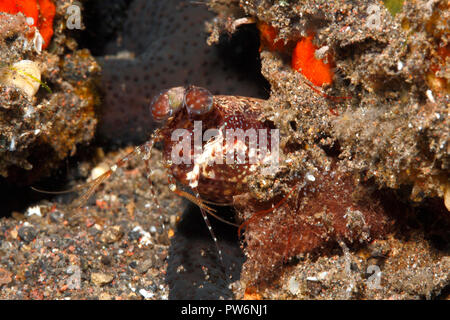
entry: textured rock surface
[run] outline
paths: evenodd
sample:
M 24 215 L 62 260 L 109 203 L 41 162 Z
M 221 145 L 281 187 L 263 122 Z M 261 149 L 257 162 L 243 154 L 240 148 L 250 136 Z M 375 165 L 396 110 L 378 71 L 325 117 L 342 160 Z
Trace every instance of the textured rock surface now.
M 163 210 L 156 208 L 149 190 L 144 162 L 133 160 L 107 180 L 82 208 L 73 209 L 65 205 L 63 196 L 31 206 L 0 220 L 0 274 L 1 298 L 90 298 L 109 299 L 248 298 L 253 291 L 255 297 L 278 299 L 416 299 L 449 297 L 449 219 L 442 198 L 448 177 L 448 96 L 441 87 L 449 63 L 440 59 L 435 46 L 446 45 L 444 33 L 422 29 L 424 20 L 444 31 L 440 17 L 428 18 L 424 1 L 411 1 L 394 18 L 383 8 L 381 30 L 372 30 L 366 26 L 368 2 L 340 1 L 298 1 L 296 6 L 286 1 L 221 1 L 209 2 L 222 10 L 210 26 L 211 41 L 217 40 L 222 30 L 226 36 L 234 19 L 249 15 L 277 26 L 281 38 L 295 40 L 302 36 L 312 27 L 317 31 L 315 41 L 318 47 L 330 46 L 336 65 L 332 88 L 323 88 L 327 94 L 335 96 L 351 95 L 352 99 L 335 102 L 312 90 L 302 75 L 290 68 L 290 52 L 272 52 L 262 49 L 262 73 L 270 81 L 272 93 L 261 115 L 280 129 L 282 153 L 280 167 L 275 177 L 252 176 L 249 180 L 252 199 L 263 201 L 282 198 L 294 181 L 303 187 L 299 191 L 318 196 L 314 203 L 303 202 L 300 193 L 287 202 L 289 206 L 280 208 L 256 223 L 240 244 L 236 238 L 236 229 L 212 223 L 224 256 L 225 273 L 219 263 L 213 242 L 198 210 L 184 203 L 168 190 L 165 170 L 157 160 L 162 155 L 155 149 L 150 163 L 156 194 Z M 252 82 L 238 82 L 232 69 L 222 70 L 222 57 L 210 46 L 207 51 L 196 49 L 205 45 L 204 21 L 214 16 L 203 5 L 191 6 L 183 1 L 135 1 L 130 4 L 121 35 L 106 47 L 109 56 L 103 57 L 105 98 L 102 106 L 103 122 L 100 132 L 105 140 L 114 143 L 145 139 L 152 126 L 147 109 L 151 96 L 161 89 L 189 82 L 228 94 L 259 95 L 259 86 Z M 391 197 L 385 213 L 397 223 L 385 238 L 371 241 L 365 219 L 377 216 L 352 210 L 348 216 L 339 205 L 364 199 L 360 183 L 370 192 L 383 186 L 398 190 L 381 190 Z M 354 174 L 354 192 L 322 182 L 320 190 L 313 190 L 320 182 L 318 173 L 335 161 L 344 174 Z M 298 250 L 289 234 L 302 237 L 302 230 L 288 231 L 286 222 L 293 226 L 316 226 L 319 233 L 308 250 Z M 259 239 L 277 239 L 276 265 L 267 267 L 273 261 L 253 250 Z M 91 159 L 77 165 L 68 176 L 69 181 L 85 180 L 94 166 Z M 251 285 L 263 267 L 272 273 L 270 284 L 255 290 Z M 130 150 L 121 150 L 120 155 L 112 153 L 101 159 L 98 169 L 111 164 Z M 329 203 L 336 207 L 338 219 L 326 227 Z M 247 218 L 254 212 L 239 207 L 238 217 Z M 428 1 L 432 10 L 440 10 L 443 1 Z M 440 65 L 434 79 L 428 75 L 434 64 Z M 321 239 L 331 242 L 309 252 Z M 303 217 L 300 204 L 312 208 Z M 399 28 L 403 19 L 410 22 L 406 30 Z M 423 201 L 413 206 L 410 198 Z M 285 255 L 283 251 L 291 245 L 292 250 Z M 78 74 L 72 70 L 67 75 Z
M 77 50 L 75 41 L 68 36 L 64 27 L 66 2 L 57 0 L 57 14 L 54 26 L 55 32 L 51 48 L 40 52 L 35 42 L 28 40 L 27 35 L 30 31 L 23 13 L 15 15 L 0 13 L 0 142 L 0 176 L 7 177 L 14 184 L 27 184 L 49 173 L 51 169 L 57 167 L 62 159 L 75 153 L 77 144 L 88 142 L 93 138 L 97 121 L 94 112 L 94 107 L 98 99 L 94 82 L 99 78 L 100 68 L 88 50 Z M 47 85 L 38 83 L 37 78 L 22 70 L 17 71 L 13 66 L 22 60 L 29 60 L 39 66 L 42 80 Z M 17 85 L 4 79 L 22 77 L 22 87 L 28 81 L 40 88 L 36 95 L 28 95 Z
M 263 118 L 271 120 L 280 131 L 282 153 L 278 173 L 272 177 L 256 175 L 251 183 L 251 197 L 271 203 L 282 190 L 285 196 L 294 182 L 304 188 L 298 191 L 308 193 L 308 186 L 314 187 L 314 182 L 308 181 L 308 175 L 320 172 L 331 159 L 336 159 L 339 170 L 353 174 L 358 182 L 375 188 L 388 188 L 397 190 L 395 201 L 420 202 L 429 197 L 438 197 L 442 208 L 449 177 L 449 137 L 448 108 L 450 97 L 446 88 L 449 61 L 447 55 L 449 30 L 448 25 L 448 5 L 447 1 L 409 1 L 395 17 L 379 2 L 329 1 L 325 3 L 318 1 L 290 3 L 283 1 L 225 1 L 229 7 L 224 15 L 224 1 L 210 1 L 211 5 L 218 13 L 218 19 L 213 23 L 212 40 L 219 32 L 228 33 L 228 21 L 250 16 L 255 20 L 269 24 L 278 30 L 278 38 L 286 41 L 285 50 L 271 51 L 264 46 L 261 53 L 263 74 L 271 85 L 271 95 L 263 112 Z M 245 249 L 247 258 L 244 268 L 248 282 L 252 283 L 264 267 L 273 268 L 276 258 L 264 256 L 262 247 L 278 253 L 278 262 L 288 255 L 279 246 L 294 250 L 296 240 L 301 245 L 301 237 L 310 237 L 308 230 L 303 233 L 301 220 L 310 218 L 308 205 L 292 222 L 288 216 L 297 208 L 301 208 L 301 202 L 288 201 L 285 209 L 276 210 L 257 221 L 250 223 L 246 241 L 251 241 Z M 333 85 L 322 88 L 312 88 L 303 75 L 291 69 L 292 44 L 311 33 L 315 33 L 314 43 L 319 48 L 324 48 L 332 55 L 335 64 Z M 336 200 L 346 188 L 330 189 L 319 192 Z M 367 23 L 371 19 L 369 5 L 378 6 L 376 27 Z M 244 203 L 242 214 L 246 220 L 255 210 Z M 293 234 L 294 240 L 289 240 L 287 226 L 292 226 L 298 223 Z M 321 201 L 324 212 L 337 212 L 325 201 Z M 352 193 L 357 198 L 364 197 L 361 189 Z M 320 232 L 316 235 L 326 240 L 330 234 Z M 325 220 L 321 222 L 310 221 L 326 227 Z M 449 236 L 445 231 L 442 235 L 447 242 Z M 323 210 L 316 208 L 316 215 L 320 215 Z M 274 239 L 284 238 L 281 245 Z M 332 232 L 337 231 L 331 220 Z M 396 210 L 388 210 L 388 214 L 394 214 Z M 441 254 L 448 255 L 447 247 Z M 346 99 L 331 97 L 351 97 Z
M 262 52 L 262 72 L 271 84 L 271 96 L 266 115 L 281 129 L 282 144 L 339 145 L 339 156 L 350 170 L 360 173 L 364 180 L 374 179 L 381 187 L 398 188 L 405 184 L 412 186 L 411 199 L 418 201 L 427 196 L 443 196 L 449 176 L 449 139 L 448 107 L 450 100 L 448 88 L 430 83 L 430 73 L 445 83 L 448 76 L 448 34 L 448 3 L 444 1 L 416 1 L 407 3 L 394 18 L 384 6 L 379 7 L 379 26 L 370 28 L 367 21 L 371 15 L 367 13 L 370 2 L 339 2 L 331 1 L 321 5 L 313 1 L 288 6 L 284 2 L 256 1 L 241 2 L 243 10 L 240 16 L 250 15 L 278 28 L 280 39 L 295 41 L 312 31 L 316 33 L 315 41 L 318 47 L 328 47 L 336 63 L 334 84 L 325 91 L 332 96 L 349 96 L 353 98 L 341 100 L 326 99 L 306 85 L 303 76 L 297 76 L 285 59 L 291 52 L 277 53 L 266 50 Z

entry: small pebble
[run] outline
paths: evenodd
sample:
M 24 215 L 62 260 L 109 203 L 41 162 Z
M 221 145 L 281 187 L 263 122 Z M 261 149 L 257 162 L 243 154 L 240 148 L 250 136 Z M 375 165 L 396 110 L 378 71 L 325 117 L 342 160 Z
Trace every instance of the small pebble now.
M 426 95 L 430 102 L 435 103 L 436 103 L 435 99 L 431 90 L 427 90 L 426 93 Z
M 169 219 L 170 224 L 173 228 L 176 224 L 177 222 L 177 215 L 171 215 Z
M 111 263 L 111 258 L 108 256 L 105 255 L 101 257 L 101 260 L 102 264 L 106 265 L 110 265 Z
M 328 273 L 329 272 L 324 271 L 324 272 L 319 273 L 317 278 L 319 279 L 317 280 L 323 280 L 327 277 Z
M 104 164 L 101 164 L 92 169 L 90 176 L 91 180 L 95 180 L 96 178 L 100 176 L 106 172 L 110 169 L 109 166 L 103 163 Z
M 140 289 L 139 292 L 145 299 L 149 299 L 153 297 L 154 295 L 154 293 L 146 290 L 144 289 Z
M 110 294 L 103 292 L 105 293 L 101 293 L 99 296 L 99 300 L 113 300 L 113 298 Z
M 319 295 L 322 289 L 322 285 L 320 281 L 315 280 L 311 280 L 307 279 L 306 285 L 308 289 L 310 294 L 313 296 Z M 315 278 L 314 276 L 313 278 Z
M 299 290 L 299 284 L 295 277 L 294 276 L 290 278 L 288 282 L 288 287 L 291 294 L 296 295 L 298 295 L 297 294 Z
M 12 280 L 12 273 L 5 269 L 1 268 L 0 269 L 0 288 L 3 285 L 10 283 Z
M 17 220 L 18 221 L 22 221 L 26 218 L 25 217 L 22 213 L 15 211 L 13 211 L 11 215 L 13 219 Z
M 120 226 L 112 226 L 114 227 L 109 227 L 105 229 L 102 233 L 100 237 L 100 239 L 103 243 L 107 243 L 110 244 L 116 242 L 121 239 L 121 238 L 123 235 L 123 233 Z
M 450 183 L 448 183 L 445 188 L 444 199 L 444 203 L 448 211 L 450 212 Z
M 42 217 L 42 215 L 41 211 L 40 206 L 36 206 L 28 208 L 27 213 L 26 211 L 26 216 L 28 217 L 34 215 L 41 217 Z
M 53 223 L 57 223 L 61 222 L 64 216 L 64 214 L 59 211 L 56 210 L 56 211 L 51 212 L 49 216 L 51 222 Z
M 17 230 L 14 229 L 10 231 L 10 235 L 12 239 L 17 239 L 18 235 L 18 234 Z
M 91 282 L 98 286 L 103 286 L 112 282 L 114 278 L 113 276 L 108 274 L 102 273 L 92 273 L 91 276 Z
M 151 268 L 153 264 L 153 261 L 150 259 L 148 259 L 143 262 L 139 264 L 137 269 L 139 273 L 143 274 L 147 272 L 149 268 Z
M 128 234 L 128 239 L 131 241 L 136 241 L 140 239 L 141 235 L 140 231 L 138 230 L 131 230 Z

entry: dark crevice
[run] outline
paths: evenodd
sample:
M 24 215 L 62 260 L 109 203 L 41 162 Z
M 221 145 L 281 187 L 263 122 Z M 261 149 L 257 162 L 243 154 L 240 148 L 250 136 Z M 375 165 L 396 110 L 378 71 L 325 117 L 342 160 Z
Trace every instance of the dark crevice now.
M 219 43 L 216 47 L 220 59 L 225 63 L 226 67 L 235 71 L 238 77 L 249 78 L 256 82 L 261 89 L 261 97 L 266 99 L 269 97 L 270 89 L 270 85 L 266 79 L 261 75 L 261 61 L 259 51 L 260 43 L 259 36 L 259 32 L 255 24 L 240 26 L 237 31 L 232 35 L 225 33 L 221 35 Z
M 83 24 L 85 25 L 85 29 L 80 32 L 74 33 L 81 48 L 88 48 L 94 56 L 103 56 L 106 45 L 112 40 L 116 38 L 123 27 L 127 14 L 128 8 L 132 1 L 122 0 L 110 0 L 106 1 L 102 0 L 93 0 L 82 3 L 84 7 L 82 12 Z

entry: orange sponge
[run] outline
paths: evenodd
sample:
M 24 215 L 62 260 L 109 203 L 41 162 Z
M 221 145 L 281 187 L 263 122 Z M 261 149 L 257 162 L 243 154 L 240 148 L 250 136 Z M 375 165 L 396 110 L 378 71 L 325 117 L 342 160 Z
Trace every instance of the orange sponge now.
M 7 1 L 3 1 L 0 5 L 0 11 L 5 12 L 11 14 L 17 14 L 18 12 L 22 12 L 26 17 L 33 18 L 33 24 L 30 24 L 30 26 L 36 26 L 37 24 L 38 18 L 39 12 L 38 14 L 38 9 L 36 5 L 36 1 L 25 1 L 5 0 Z
M 333 73 L 330 59 L 332 58 L 328 56 L 328 63 L 326 63 L 321 59 L 317 59 L 315 56 L 315 52 L 317 48 L 312 41 L 315 35 L 311 35 L 298 41 L 292 56 L 292 68 L 301 73 L 316 86 L 321 86 L 324 84 L 331 84 L 333 80 Z
M 44 50 L 48 45 L 53 35 L 53 21 L 55 14 L 56 9 L 55 6 L 51 0 L 38 0 L 40 17 L 39 18 L 38 28 L 45 42 L 43 46 Z

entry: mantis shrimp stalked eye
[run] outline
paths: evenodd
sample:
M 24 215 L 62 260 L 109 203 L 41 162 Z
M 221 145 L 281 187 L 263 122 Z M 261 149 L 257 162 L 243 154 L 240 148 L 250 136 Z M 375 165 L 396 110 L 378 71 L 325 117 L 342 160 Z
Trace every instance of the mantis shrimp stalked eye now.
M 166 120 L 178 110 L 182 106 L 184 98 L 185 92 L 186 91 L 184 87 L 175 87 L 164 91 L 154 98 L 150 106 L 151 112 L 154 120 L 158 122 L 162 122 Z
M 213 106 L 213 96 L 210 91 L 206 89 L 194 86 L 192 86 L 187 89 L 185 96 L 185 104 L 189 113 L 191 114 L 202 115 L 207 113 L 211 111 Z

